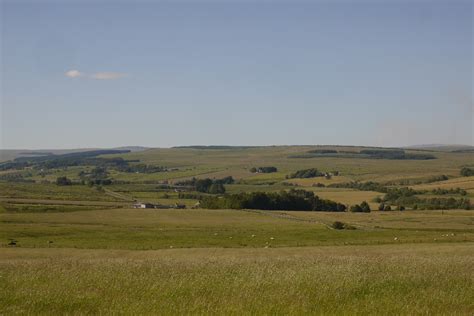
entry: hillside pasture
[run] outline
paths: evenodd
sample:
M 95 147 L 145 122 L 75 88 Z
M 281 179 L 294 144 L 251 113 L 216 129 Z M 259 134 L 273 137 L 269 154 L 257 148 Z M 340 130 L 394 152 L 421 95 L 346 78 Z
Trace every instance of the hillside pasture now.
M 414 189 L 421 190 L 431 190 L 439 188 L 446 189 L 454 189 L 459 188 L 463 189 L 467 191 L 474 191 L 474 176 L 469 177 L 459 177 L 451 179 L 445 181 L 441 181 L 433 183 L 410 186 Z
M 85 201 L 117 201 L 118 199 L 106 194 L 95 187 L 92 188 L 84 185 L 59 186 L 55 184 L 50 184 L 44 183 L 40 184 L 22 183 L 0 182 L 0 198 L 30 199 L 47 200 L 62 200 Z

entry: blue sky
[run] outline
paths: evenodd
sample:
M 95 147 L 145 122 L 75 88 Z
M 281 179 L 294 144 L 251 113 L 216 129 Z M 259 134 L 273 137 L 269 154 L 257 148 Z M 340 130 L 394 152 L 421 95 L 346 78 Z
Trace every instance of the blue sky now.
M 0 148 L 65 148 L 137 145 L 160 147 L 197 144 L 260 145 L 297 144 L 338 144 L 392 146 L 433 143 L 473 144 L 473 3 L 469 1 L 248 1 L 181 1 L 177 2 L 153 1 L 4 1 L 1 7 L 1 55 L 2 67 Z

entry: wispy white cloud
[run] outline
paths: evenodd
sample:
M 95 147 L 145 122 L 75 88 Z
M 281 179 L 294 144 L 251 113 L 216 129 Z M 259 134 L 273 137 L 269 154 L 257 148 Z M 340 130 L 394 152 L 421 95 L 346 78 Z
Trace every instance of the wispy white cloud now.
M 101 80 L 110 80 L 119 79 L 124 77 L 128 75 L 124 73 L 114 72 L 99 72 L 92 75 L 91 74 L 91 78 Z
M 77 78 L 83 76 L 83 74 L 77 70 L 70 70 L 66 72 L 65 75 L 66 76 L 70 78 Z
M 76 78 L 83 77 L 92 79 L 103 80 L 113 80 L 122 78 L 127 76 L 127 74 L 126 73 L 116 72 L 99 72 L 92 74 L 86 74 L 77 70 L 73 69 L 66 72 L 65 71 L 65 76 L 71 78 Z

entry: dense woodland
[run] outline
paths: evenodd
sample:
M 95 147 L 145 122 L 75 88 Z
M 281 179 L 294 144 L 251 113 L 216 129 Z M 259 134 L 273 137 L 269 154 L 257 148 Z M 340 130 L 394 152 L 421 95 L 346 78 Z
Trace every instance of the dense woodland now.
M 346 210 L 346 205 L 329 200 L 321 199 L 312 192 L 292 189 L 288 191 L 283 191 L 276 193 L 272 193 L 258 192 L 227 195 L 220 197 L 213 197 L 209 196 L 203 197 L 200 203 L 200 207 L 211 209 L 249 209 L 272 210 L 284 210 L 307 211 L 319 211 L 342 212 Z
M 193 187 L 195 191 L 203 193 L 217 194 L 221 194 L 225 193 L 225 189 L 224 184 L 231 184 L 236 181 L 230 176 L 219 179 L 212 179 L 208 178 L 204 179 L 199 179 L 193 178 L 189 180 L 185 180 L 174 183 L 178 186 L 189 186 Z

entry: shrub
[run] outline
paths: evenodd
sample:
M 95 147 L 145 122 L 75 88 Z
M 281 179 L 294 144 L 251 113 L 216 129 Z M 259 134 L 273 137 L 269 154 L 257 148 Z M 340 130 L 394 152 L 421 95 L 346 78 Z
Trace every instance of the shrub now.
M 353 212 L 362 212 L 367 213 L 371 211 L 370 208 L 370 207 L 366 201 L 363 201 L 360 205 L 356 204 L 356 205 L 351 206 L 350 211 Z
M 63 177 L 58 177 L 56 180 L 56 184 L 62 186 L 71 185 L 72 183 L 72 181 L 66 177 L 65 176 Z
M 344 223 L 340 221 L 336 221 L 332 223 L 331 226 L 333 229 L 342 230 L 342 229 L 351 230 L 355 230 L 356 228 L 354 226 Z
M 363 201 L 360 206 L 361 206 L 363 212 L 370 212 L 371 210 L 369 204 L 365 201 Z
M 461 175 L 466 177 L 469 176 L 474 176 L 474 169 L 471 168 L 463 167 L 460 172 Z
M 345 228 L 345 224 L 344 223 L 339 221 L 334 221 L 336 222 L 333 222 L 331 226 L 332 226 L 332 228 L 339 230 L 341 230 Z
M 268 166 L 266 167 L 259 167 L 256 168 L 254 167 L 249 170 L 253 173 L 272 173 L 277 172 L 277 168 L 272 166 Z
M 352 205 L 350 208 L 350 212 L 363 212 L 363 210 L 361 206 L 357 204 L 356 205 Z

